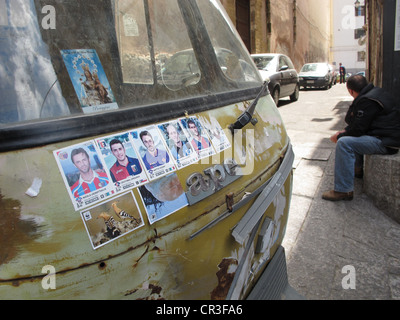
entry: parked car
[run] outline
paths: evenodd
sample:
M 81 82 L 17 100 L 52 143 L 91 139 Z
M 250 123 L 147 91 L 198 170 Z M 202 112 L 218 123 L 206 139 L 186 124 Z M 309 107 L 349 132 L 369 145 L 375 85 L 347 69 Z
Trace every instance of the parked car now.
M 264 53 L 266 54 L 255 54 L 251 55 L 264 81 L 269 81 L 268 88 L 277 106 L 280 98 L 289 96 L 291 101 L 297 101 L 299 97 L 299 91 L 300 87 L 298 75 L 290 58 L 282 54 Z
M 333 76 L 332 69 L 330 68 L 328 63 L 306 63 L 302 68 L 299 74 L 299 78 L 300 86 L 305 88 L 312 87 L 328 89 L 332 87 Z

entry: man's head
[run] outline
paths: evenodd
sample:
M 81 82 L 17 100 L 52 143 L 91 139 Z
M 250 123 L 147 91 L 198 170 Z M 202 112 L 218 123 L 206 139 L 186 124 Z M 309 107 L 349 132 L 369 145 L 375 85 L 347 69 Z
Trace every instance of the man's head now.
M 190 130 L 192 135 L 197 136 L 199 135 L 198 129 L 194 121 L 190 119 L 189 119 L 187 123 L 188 125 L 189 130 Z
M 124 147 L 121 141 L 117 139 L 113 139 L 110 143 L 110 148 L 113 154 L 120 163 L 126 159 L 126 152 Z
M 353 98 L 355 94 L 357 97 L 358 95 L 362 90 L 362 89 L 368 85 L 368 81 L 367 80 L 364 76 L 357 74 L 349 77 L 347 81 L 347 88 L 351 96 L 352 94 Z
M 174 125 L 170 124 L 166 127 L 167 134 L 168 132 L 168 137 L 172 140 L 173 140 L 176 145 L 180 140 L 178 133 Z
M 144 145 L 150 152 L 154 152 L 155 151 L 155 147 L 154 142 L 151 135 L 148 131 L 143 131 L 140 133 L 140 137 Z
M 89 172 L 91 168 L 90 167 L 90 160 L 88 155 L 86 151 L 82 148 L 76 148 L 78 149 L 74 149 L 71 153 L 71 159 L 73 163 L 78 169 L 80 172 L 85 173 Z

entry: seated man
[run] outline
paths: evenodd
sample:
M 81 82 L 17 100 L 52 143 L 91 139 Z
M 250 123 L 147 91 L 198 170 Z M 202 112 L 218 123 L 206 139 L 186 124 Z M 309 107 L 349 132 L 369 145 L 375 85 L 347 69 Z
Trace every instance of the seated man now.
M 400 110 L 396 105 L 392 97 L 382 89 L 368 83 L 365 77 L 361 75 L 352 75 L 347 81 L 347 88 L 349 93 L 354 99 L 346 115 L 345 120 L 348 125 L 343 131 L 338 132 L 330 138 L 332 142 L 336 143 L 334 190 L 323 193 L 322 198 L 326 200 L 334 201 L 343 200 L 353 200 L 354 176 L 361 177 L 363 170 L 363 154 L 392 154 L 397 153 L 400 146 Z

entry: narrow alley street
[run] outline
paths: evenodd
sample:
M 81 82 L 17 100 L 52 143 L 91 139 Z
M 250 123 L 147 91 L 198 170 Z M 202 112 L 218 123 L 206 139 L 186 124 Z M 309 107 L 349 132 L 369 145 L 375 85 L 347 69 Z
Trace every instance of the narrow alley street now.
M 344 127 L 344 116 L 352 100 L 344 84 L 337 84 L 329 90 L 301 90 L 299 100 L 293 103 L 288 100 L 280 100 L 279 109 L 294 147 L 295 154 L 293 195 L 286 234 L 283 245 L 286 251 L 290 285 L 307 299 L 325 300 L 358 299 L 400 300 L 400 225 L 376 208 L 372 202 L 362 190 L 362 180 L 356 179 L 354 201 L 338 202 L 331 202 L 320 199 L 322 192 L 333 188 L 333 174 L 335 146 L 329 139 L 332 134 Z

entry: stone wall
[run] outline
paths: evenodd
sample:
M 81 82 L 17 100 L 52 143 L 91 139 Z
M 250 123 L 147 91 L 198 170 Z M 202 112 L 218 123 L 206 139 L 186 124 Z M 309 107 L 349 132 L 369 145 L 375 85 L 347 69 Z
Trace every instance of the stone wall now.
M 365 156 L 364 173 L 364 191 L 373 201 L 377 208 L 381 210 L 396 221 L 400 223 L 400 153 L 393 155 L 371 155 Z

